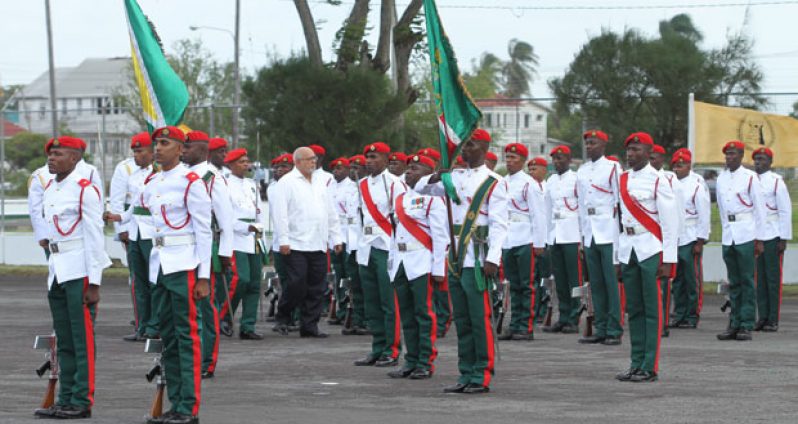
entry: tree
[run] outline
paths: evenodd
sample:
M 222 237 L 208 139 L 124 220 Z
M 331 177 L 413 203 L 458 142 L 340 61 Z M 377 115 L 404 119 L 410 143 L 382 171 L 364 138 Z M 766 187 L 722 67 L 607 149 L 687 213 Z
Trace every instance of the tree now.
M 476 60 L 472 62 L 472 73 L 464 73 L 463 78 L 466 86 L 474 98 L 494 98 L 502 85 L 501 74 L 503 65 L 501 60 L 493 54 L 485 52 L 481 57 L 477 64 Z
M 531 44 L 517 39 L 511 39 L 508 45 L 508 52 L 510 60 L 505 63 L 502 69 L 502 73 L 504 82 L 505 95 L 510 98 L 516 98 L 530 94 L 530 83 L 533 77 L 536 73 L 536 68 L 539 64 L 538 59 Z
M 628 29 L 619 34 L 608 30 L 589 40 L 577 54 L 564 76 L 550 80 L 549 85 L 556 98 L 555 109 L 559 120 L 580 111 L 586 126 L 603 128 L 615 140 L 621 140 L 632 131 L 647 131 L 653 135 L 656 142 L 670 149 L 687 145 L 687 106 L 689 93 L 694 93 L 697 99 L 725 105 L 756 107 L 763 105 L 765 101 L 760 94 L 762 74 L 751 55 L 752 42 L 742 34 L 729 35 L 725 46 L 718 50 L 708 50 L 701 47 L 703 37 L 687 15 L 676 15 L 671 19 L 660 23 L 658 37 L 649 39 L 642 36 L 634 29 Z
M 46 135 L 35 133 L 25 131 L 17 134 L 10 138 L 5 142 L 6 158 L 12 169 L 24 169 L 31 172 L 37 168 L 43 166 L 47 160 L 43 153 L 43 149 L 48 139 Z

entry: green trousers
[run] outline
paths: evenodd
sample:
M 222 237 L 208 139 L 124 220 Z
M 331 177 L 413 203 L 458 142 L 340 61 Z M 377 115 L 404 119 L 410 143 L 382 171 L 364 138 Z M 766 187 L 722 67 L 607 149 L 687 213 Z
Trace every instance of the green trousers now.
M 574 326 L 578 326 L 579 316 L 579 312 L 581 305 L 581 299 L 575 298 L 571 296 L 573 288 L 578 287 L 582 285 L 582 266 L 579 251 L 580 243 L 566 243 L 560 244 L 556 243 L 549 247 L 549 255 L 551 259 L 554 278 L 558 301 L 559 316 L 558 321 L 563 324 L 570 324 Z
M 763 241 L 764 251 L 756 260 L 756 277 L 758 316 L 760 320 L 764 320 L 776 324 L 779 322 L 782 291 L 782 274 L 783 254 L 778 251 L 779 238 Z
M 62 285 L 55 281 L 48 293 L 48 300 L 57 342 L 57 356 L 59 367 L 59 389 L 56 404 L 64 406 L 92 407 L 94 401 L 95 379 L 95 356 L 94 322 L 96 311 L 96 305 L 89 307 L 82 302 L 88 286 L 88 278 L 65 281 Z
M 626 293 L 626 307 L 628 315 L 631 347 L 631 367 L 647 371 L 658 372 L 661 334 L 663 317 L 662 312 L 662 293 L 657 276 L 657 272 L 662 256 L 658 254 L 639 262 L 635 251 L 633 250 L 628 264 L 622 265 L 622 278 Z
M 166 276 L 160 271 L 157 284 L 163 289 L 163 303 L 160 316 L 161 336 L 163 343 L 162 359 L 167 387 L 168 398 L 172 406 L 172 412 L 194 416 L 198 415 L 200 405 L 202 353 L 202 343 L 200 329 L 202 324 L 201 311 L 192 295 L 197 281 L 195 270 L 171 273 Z
M 353 311 L 352 312 L 352 327 L 366 327 L 366 322 L 364 304 L 364 298 L 363 289 L 360 278 L 359 267 L 356 258 L 357 251 L 352 251 L 347 256 L 345 264 L 346 275 L 350 278 L 352 299 L 351 299 Z
M 731 316 L 731 329 L 738 329 L 753 330 L 756 312 L 755 285 L 755 273 L 754 242 L 752 241 L 747 243 L 730 245 L 722 247 L 723 258 L 727 268 L 729 284 L 729 295 L 732 309 Z
M 505 278 L 509 281 L 509 285 L 511 312 L 511 318 L 509 329 L 511 333 L 526 334 L 532 334 L 534 330 L 534 310 L 536 290 L 534 276 L 535 258 L 530 244 L 503 250 L 503 262 Z
M 417 368 L 427 370 L 434 371 L 433 361 L 437 356 L 437 351 L 435 347 L 436 337 L 436 316 L 434 312 L 432 303 L 433 293 L 433 284 L 429 275 L 424 275 L 412 280 L 408 280 L 402 263 L 393 282 L 395 288 L 399 309 L 406 350 L 404 368 L 413 369 Z
M 671 300 L 672 294 L 671 281 L 669 277 L 659 278 L 659 283 L 661 291 L 661 296 L 662 318 L 662 325 L 663 333 L 665 333 L 668 328 L 670 312 L 671 308 Z
M 619 286 L 613 262 L 613 244 L 596 244 L 594 239 L 591 247 L 585 247 L 585 252 L 594 312 L 594 335 L 600 337 L 620 337 L 623 333 L 621 322 L 621 311 Z
M 251 254 L 238 251 L 234 251 L 233 268 L 235 275 L 232 280 L 236 282 L 231 283 L 232 309 L 231 316 L 235 316 L 236 310 L 240 304 L 242 308 L 239 331 L 243 333 L 254 332 L 257 316 L 261 286 L 262 270 L 262 259 L 260 254 Z
M 447 281 L 442 287 L 434 286 L 433 297 L 433 309 L 436 315 L 436 330 L 438 334 L 446 334 L 451 326 L 452 318 L 452 309 L 449 290 Z
M 476 286 L 475 268 L 464 268 L 459 277 L 449 272 L 449 286 L 458 338 L 458 367 L 460 374 L 458 382 L 462 384 L 470 383 L 489 386 L 494 372 L 495 349 L 494 342 L 495 333 L 491 323 L 492 307 L 489 290 L 479 291 Z
M 149 260 L 152 247 L 152 239 L 139 239 L 135 241 L 129 241 L 127 245 L 127 257 L 131 281 L 131 288 L 134 301 L 134 312 L 137 334 L 154 336 L 159 334 L 158 325 L 158 318 L 159 314 L 158 303 L 154 296 L 154 285 L 149 280 Z
M 365 316 L 368 323 L 368 328 L 372 333 L 372 355 L 378 357 L 385 357 L 398 358 L 401 350 L 401 326 L 397 304 L 396 293 L 389 279 L 387 268 L 387 262 L 388 252 L 371 247 L 368 266 L 360 266 L 360 278 L 364 296 L 364 306 Z
M 201 311 L 202 325 L 202 371 L 215 372 L 218 359 L 220 327 L 219 320 L 219 313 L 215 302 L 216 297 L 215 293 L 220 273 L 212 273 L 210 283 L 210 294 L 207 298 L 203 299 L 198 302 Z
M 333 296 L 336 302 L 336 307 L 337 311 L 336 316 L 342 319 L 345 315 L 346 304 L 344 303 L 346 296 L 346 288 L 341 285 L 341 280 L 348 277 L 346 270 L 346 262 L 348 255 L 344 244 L 344 248 L 338 255 L 333 251 L 330 252 L 331 265 L 336 275 L 336 283 L 333 292 Z
M 547 311 L 548 305 L 544 304 L 543 301 L 547 294 L 551 302 L 551 293 L 548 293 L 547 288 L 540 285 L 542 279 L 548 278 L 551 274 L 551 269 L 549 248 L 548 245 L 540 256 L 535 257 L 534 271 L 532 279 L 536 288 L 535 305 L 534 303 L 533 315 L 537 324 L 542 323 Z
M 695 241 L 686 245 L 678 247 L 678 259 L 676 275 L 672 283 L 672 287 L 674 310 L 674 322 L 684 321 L 691 324 L 697 324 L 699 319 L 698 311 L 699 303 L 699 285 L 697 275 L 699 269 L 698 265 L 699 257 L 693 253 Z

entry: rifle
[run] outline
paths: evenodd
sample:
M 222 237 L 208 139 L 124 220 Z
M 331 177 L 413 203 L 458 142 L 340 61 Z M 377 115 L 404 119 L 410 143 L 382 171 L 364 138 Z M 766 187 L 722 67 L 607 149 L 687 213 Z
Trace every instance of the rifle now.
M 263 296 L 269 301 L 269 306 L 266 315 L 267 318 L 274 318 L 276 314 L 276 308 L 279 297 L 279 278 L 275 271 L 267 271 L 265 277 L 266 284 L 267 286 Z
M 155 365 L 144 375 L 149 383 L 155 380 L 156 386 L 156 392 L 151 406 L 150 413 L 150 418 L 156 418 L 163 415 L 163 400 L 166 384 L 165 373 L 163 369 L 162 359 L 163 343 L 161 339 L 147 339 L 145 346 L 145 353 L 158 354 L 154 361 Z
M 337 280 L 335 271 L 332 269 L 326 275 L 327 288 L 328 292 L 325 296 L 329 296 L 330 304 L 329 319 L 333 320 L 337 318 L 337 292 Z
M 543 326 L 551 326 L 553 315 L 554 308 L 554 304 L 557 300 L 556 295 L 556 291 L 554 285 L 554 281 L 552 277 L 547 278 L 541 278 L 540 287 L 546 290 L 545 296 L 541 299 L 541 303 L 545 304 L 547 307 L 545 316 L 543 322 Z
M 222 280 L 222 284 L 224 288 L 226 296 L 226 301 L 228 308 L 228 312 L 230 316 L 230 330 L 234 335 L 234 326 L 235 328 L 234 320 L 234 316 L 230 294 L 230 290 L 228 284 L 225 272 L 223 270 L 220 274 Z
M 509 283 L 505 280 L 500 281 L 496 280 L 492 284 L 490 288 L 495 295 L 493 301 L 493 308 L 496 319 L 496 323 L 495 327 L 497 336 L 501 334 L 503 328 L 503 324 L 507 309 L 508 309 L 506 303 L 509 298 L 507 291 L 509 290 Z
M 725 301 L 720 308 L 724 314 L 728 309 L 728 318 L 729 316 L 728 328 L 731 328 L 731 324 L 733 312 L 733 308 L 732 303 L 730 297 L 730 284 L 723 279 L 718 285 L 717 289 L 717 293 L 725 296 Z
M 345 288 L 345 295 L 344 302 L 346 305 L 346 309 L 344 321 L 343 323 L 344 329 L 351 329 L 352 325 L 353 311 L 353 302 L 352 285 L 351 278 L 347 277 L 341 279 L 340 282 L 341 287 Z
M 40 378 L 49 371 L 49 377 L 48 386 L 40 407 L 42 409 L 47 409 L 54 405 L 55 401 L 55 392 L 57 384 L 59 371 L 57 356 L 57 346 L 55 333 L 48 335 L 36 335 L 33 348 L 37 350 L 46 350 L 45 357 L 45 362 L 39 367 L 35 371 Z
M 573 297 L 579 297 L 582 303 L 578 314 L 581 318 L 582 312 L 587 312 L 583 334 L 584 337 L 589 337 L 593 335 L 593 327 L 594 313 L 590 288 L 590 282 L 584 282 L 582 286 L 573 288 L 571 295 Z

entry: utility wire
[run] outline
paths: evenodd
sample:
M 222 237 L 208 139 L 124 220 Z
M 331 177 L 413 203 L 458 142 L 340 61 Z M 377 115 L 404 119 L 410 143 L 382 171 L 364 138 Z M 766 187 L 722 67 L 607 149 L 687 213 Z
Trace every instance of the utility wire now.
M 438 4 L 438 8 L 445 9 L 467 9 L 521 11 L 526 10 L 536 10 L 553 11 L 562 10 L 577 11 L 614 10 L 646 10 L 679 9 L 722 8 L 791 5 L 798 5 L 798 0 L 781 0 L 783 1 L 743 2 L 739 1 L 720 3 L 691 3 L 669 4 L 641 5 L 525 5 L 512 6 L 506 5 L 478 5 L 456 4 Z M 309 0 L 309 3 L 320 4 L 331 4 L 324 0 Z M 353 5 L 354 3 L 350 1 L 342 1 L 338 4 L 347 5 Z M 396 6 L 407 6 L 409 3 L 401 3 Z M 292 0 L 281 0 L 284 1 L 294 1 Z

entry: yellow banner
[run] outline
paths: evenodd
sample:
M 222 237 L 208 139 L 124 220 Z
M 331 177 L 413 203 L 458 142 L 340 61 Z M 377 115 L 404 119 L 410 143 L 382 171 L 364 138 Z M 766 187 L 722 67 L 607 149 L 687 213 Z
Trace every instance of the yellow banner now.
M 747 109 L 726 107 L 695 101 L 694 105 L 695 115 L 695 135 L 694 162 L 702 164 L 725 164 L 722 148 L 729 140 L 739 140 L 746 144 L 744 163 L 752 165 L 751 153 L 756 149 L 763 146 L 772 149 L 774 153 L 773 167 L 798 167 L 798 120 L 787 116 L 764 113 Z

